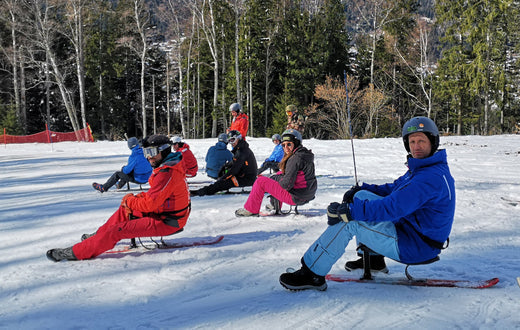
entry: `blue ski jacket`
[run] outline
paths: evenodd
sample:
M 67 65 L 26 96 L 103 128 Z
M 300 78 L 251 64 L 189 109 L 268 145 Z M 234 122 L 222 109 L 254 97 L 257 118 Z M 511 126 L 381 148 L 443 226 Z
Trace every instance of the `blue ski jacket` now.
M 144 156 L 142 148 L 136 145 L 132 150 L 132 152 L 128 159 L 127 165 L 122 167 L 122 172 L 126 174 L 131 174 L 133 171 L 133 176 L 135 181 L 139 183 L 146 183 L 152 173 L 152 168 L 148 160 Z
M 266 159 L 265 158 L 265 162 L 270 161 L 278 162 L 278 163 L 283 159 L 284 155 L 283 147 L 282 146 L 280 142 L 279 144 L 275 146 L 270 156 Z
M 372 192 L 385 198 L 370 201 L 354 198 L 354 202 L 350 205 L 352 218 L 358 221 L 392 221 L 395 225 L 397 233 L 400 261 L 404 263 L 415 263 L 425 261 L 435 257 L 440 253 L 440 247 L 446 241 L 450 234 L 453 222 L 455 209 L 455 189 L 454 180 L 450 173 L 445 150 L 440 150 L 430 157 L 422 159 L 408 158 L 408 171 L 392 183 L 377 185 L 363 184 L 361 188 Z
M 233 158 L 233 154 L 227 149 L 227 145 L 224 143 L 219 141 L 213 146 L 208 149 L 205 159 L 206 163 L 206 172 L 208 176 L 214 178 L 218 178 L 219 171 L 223 165 L 227 162 L 231 161 Z

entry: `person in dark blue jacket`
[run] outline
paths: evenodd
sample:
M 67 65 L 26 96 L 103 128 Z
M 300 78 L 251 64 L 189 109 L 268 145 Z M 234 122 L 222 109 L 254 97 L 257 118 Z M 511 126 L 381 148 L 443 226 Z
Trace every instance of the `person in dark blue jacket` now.
M 260 174 L 266 170 L 271 168 L 275 172 L 279 171 L 279 164 L 284 157 L 284 153 L 283 148 L 281 144 L 281 136 L 278 134 L 274 134 L 271 139 L 275 146 L 270 156 L 266 159 L 258 170 L 258 174 Z
M 214 179 L 218 179 L 220 170 L 225 163 L 232 161 L 233 155 L 230 150 L 227 149 L 227 133 L 223 133 L 219 135 L 217 143 L 213 146 L 208 149 L 205 159 L 206 163 L 206 173 L 209 177 Z
M 116 188 L 120 189 L 125 186 L 128 182 L 143 183 L 147 183 L 153 169 L 147 159 L 144 157 L 142 148 L 140 147 L 138 139 L 134 137 L 130 137 L 127 142 L 128 147 L 132 152 L 128 159 L 127 165 L 123 166 L 120 171 L 116 171 L 103 185 L 95 182 L 92 184 L 93 188 L 103 193 L 109 190 L 109 188 L 116 184 Z
M 432 259 L 439 254 L 451 231 L 455 209 L 455 191 L 454 180 L 450 174 L 445 150 L 438 150 L 439 142 L 439 133 L 434 121 L 425 117 L 414 117 L 404 124 L 402 134 L 405 147 L 408 152 L 408 171 L 394 182 L 381 185 L 365 184 L 353 187 L 345 193 L 342 203 L 333 202 L 329 205 L 327 211 L 329 227 L 309 248 L 302 258 L 302 268 L 293 273 L 285 273 L 280 276 L 280 284 L 289 290 L 301 290 L 308 289 L 325 290 L 327 286 L 325 276 L 344 252 L 351 239 L 356 235 L 357 243 L 362 243 L 378 255 L 370 255 L 371 266 L 374 270 L 387 271 L 384 260 L 385 256 L 402 263 L 419 263 Z M 345 268 L 349 271 L 354 269 L 363 268 L 363 258 L 347 262 Z

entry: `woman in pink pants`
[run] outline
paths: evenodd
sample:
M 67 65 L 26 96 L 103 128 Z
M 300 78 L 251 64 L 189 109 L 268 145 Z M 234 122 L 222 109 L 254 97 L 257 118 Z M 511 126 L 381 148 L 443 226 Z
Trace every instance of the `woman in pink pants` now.
M 282 135 L 282 144 L 284 152 L 284 157 L 280 163 L 280 172 L 270 177 L 259 176 L 254 183 L 252 190 L 243 208 L 234 211 L 236 216 L 258 216 L 265 193 L 268 193 L 282 203 L 293 205 L 303 204 L 313 199 L 317 189 L 317 183 L 314 166 L 314 157 L 313 153 L 302 145 L 302 137 L 299 131 L 292 129 L 287 129 Z

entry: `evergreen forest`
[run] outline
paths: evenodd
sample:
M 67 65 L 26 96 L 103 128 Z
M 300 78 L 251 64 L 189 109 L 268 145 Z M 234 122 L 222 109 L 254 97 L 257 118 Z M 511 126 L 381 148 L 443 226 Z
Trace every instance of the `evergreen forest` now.
M 305 138 L 334 139 L 400 136 L 403 123 L 413 116 L 427 116 L 434 120 L 443 134 L 470 135 L 520 133 L 520 97 L 519 93 L 520 1 L 506 0 L 156 0 L 0 0 L 0 128 L 12 135 L 28 135 L 47 129 L 62 132 L 75 131 L 90 125 L 95 138 L 102 140 L 119 140 L 129 136 L 141 137 L 152 134 L 180 135 L 189 139 L 216 137 L 230 126 L 229 106 L 237 101 L 250 119 L 249 136 L 261 137 L 283 132 L 287 121 L 285 107 L 294 104 L 305 117 Z

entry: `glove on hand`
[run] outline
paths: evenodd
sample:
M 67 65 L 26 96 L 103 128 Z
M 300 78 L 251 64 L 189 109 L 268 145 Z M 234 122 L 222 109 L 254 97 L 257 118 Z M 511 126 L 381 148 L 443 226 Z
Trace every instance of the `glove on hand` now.
M 350 208 L 348 203 L 343 203 L 341 204 L 337 202 L 330 203 L 327 209 L 328 225 L 334 225 L 340 222 L 341 221 L 348 222 L 352 220 L 352 218 L 350 212 Z
M 348 191 L 347 190 L 343 197 L 343 202 L 349 203 L 353 203 L 353 199 L 355 194 L 362 189 L 359 185 L 354 185 L 356 186 L 352 186 Z
M 341 205 L 337 202 L 332 202 L 334 203 L 330 203 L 327 209 L 327 217 L 328 219 L 327 224 L 330 226 L 334 225 L 340 222 L 340 220 L 337 212 L 338 208 Z
M 121 205 L 125 210 L 128 215 L 129 215 L 133 212 L 132 211 L 128 206 L 127 203 L 128 198 L 135 196 L 131 193 L 129 193 L 124 196 L 122 200 Z

